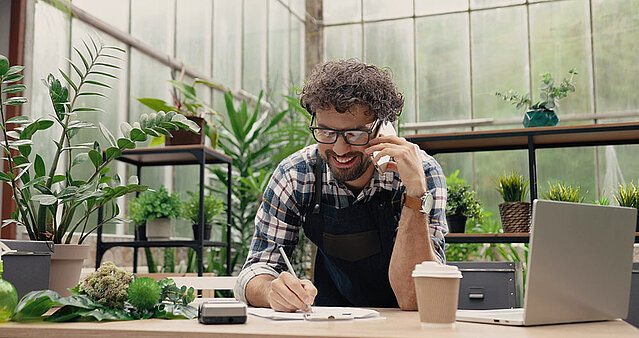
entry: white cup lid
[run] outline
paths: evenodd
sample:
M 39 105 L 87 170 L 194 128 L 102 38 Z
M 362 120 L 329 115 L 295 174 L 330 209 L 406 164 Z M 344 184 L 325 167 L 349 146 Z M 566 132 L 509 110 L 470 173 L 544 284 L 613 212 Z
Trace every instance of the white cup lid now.
M 414 270 L 411 275 L 414 277 L 427 277 L 450 278 L 462 278 L 462 275 L 457 266 L 441 264 L 437 262 L 429 261 L 425 261 L 416 265 Z

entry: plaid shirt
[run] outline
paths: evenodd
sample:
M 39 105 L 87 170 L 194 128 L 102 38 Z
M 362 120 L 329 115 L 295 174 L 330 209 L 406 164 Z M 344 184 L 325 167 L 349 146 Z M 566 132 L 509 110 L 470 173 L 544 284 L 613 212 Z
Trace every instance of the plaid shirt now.
M 313 208 L 315 174 L 313 168 L 318 156 L 318 148 L 316 144 L 304 148 L 285 159 L 277 167 L 264 193 L 262 202 L 255 219 L 255 231 L 246 262 L 238 277 L 234 292 L 237 298 L 246 302 L 245 289 L 250 279 L 259 274 L 269 274 L 277 277 L 281 271 L 286 269 L 285 263 L 278 250 L 278 246 L 283 246 L 289 254 L 298 242 L 299 232 L 309 208 Z M 393 203 L 399 206 L 395 209 L 399 220 L 401 212 L 401 196 L 405 189 L 397 173 L 388 171 L 381 175 L 375 170 L 372 178 L 368 185 L 356 196 L 344 184 L 337 182 L 325 165 L 323 175 L 322 202 L 334 206 L 339 209 L 367 202 L 378 192 L 386 190 L 391 192 Z M 445 261 L 444 246 L 444 236 L 448 231 L 445 214 L 446 198 L 446 186 L 445 177 L 441 168 L 434 158 L 421 151 L 423 168 L 426 176 L 428 189 L 435 199 L 430 215 L 430 223 L 429 230 L 436 254 L 443 263 Z

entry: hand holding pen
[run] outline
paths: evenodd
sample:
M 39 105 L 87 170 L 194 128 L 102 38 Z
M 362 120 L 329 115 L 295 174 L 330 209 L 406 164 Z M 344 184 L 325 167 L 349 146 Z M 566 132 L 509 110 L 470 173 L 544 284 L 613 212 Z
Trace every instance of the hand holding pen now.
M 307 311 L 311 311 L 311 306 L 317 293 L 317 290 L 311 281 L 298 279 L 290 263 L 286 254 L 281 246 L 277 247 L 287 266 L 288 272 L 282 272 L 278 278 L 272 281 L 269 296 L 269 302 L 272 308 L 277 311 L 294 311 L 298 310 Z

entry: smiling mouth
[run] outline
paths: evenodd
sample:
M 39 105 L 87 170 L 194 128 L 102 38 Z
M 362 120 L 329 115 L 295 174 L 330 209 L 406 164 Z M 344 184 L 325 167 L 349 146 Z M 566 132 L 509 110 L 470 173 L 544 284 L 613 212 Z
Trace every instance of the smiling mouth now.
M 358 156 L 332 156 L 333 159 L 336 166 L 341 167 L 347 167 L 353 164 Z

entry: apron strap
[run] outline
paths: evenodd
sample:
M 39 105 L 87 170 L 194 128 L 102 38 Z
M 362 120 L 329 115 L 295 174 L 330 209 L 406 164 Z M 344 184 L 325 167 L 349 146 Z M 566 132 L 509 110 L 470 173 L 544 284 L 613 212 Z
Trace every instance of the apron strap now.
M 315 214 L 319 214 L 320 210 L 321 203 L 322 185 L 322 174 L 324 163 L 323 159 L 318 155 L 318 156 L 314 166 L 315 182 L 314 186 L 315 188 L 314 197 L 313 202 L 314 200 L 314 205 L 312 213 Z

